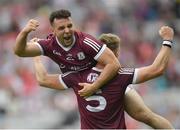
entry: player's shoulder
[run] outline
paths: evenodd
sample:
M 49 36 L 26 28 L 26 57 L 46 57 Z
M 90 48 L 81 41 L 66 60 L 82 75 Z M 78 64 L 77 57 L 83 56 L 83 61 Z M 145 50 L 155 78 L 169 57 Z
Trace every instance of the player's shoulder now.
M 123 68 L 119 69 L 118 74 L 130 74 L 130 75 L 134 73 L 135 69 L 136 68 L 125 67 L 121 67 Z
M 55 38 L 54 34 L 51 33 L 47 35 L 45 39 L 39 39 L 38 42 L 40 42 L 45 43 L 50 42 L 55 40 Z
M 47 35 L 46 40 L 51 41 L 55 41 L 56 39 L 55 35 L 51 33 Z
M 74 34 L 75 32 L 75 36 L 83 40 L 88 39 L 86 38 L 90 39 L 94 39 L 95 38 L 91 35 L 87 33 L 79 31 L 75 31 Z

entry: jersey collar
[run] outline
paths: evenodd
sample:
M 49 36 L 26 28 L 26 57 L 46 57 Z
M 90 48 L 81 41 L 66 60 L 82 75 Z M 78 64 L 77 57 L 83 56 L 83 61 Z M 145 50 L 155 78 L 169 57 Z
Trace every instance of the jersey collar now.
M 68 51 L 72 48 L 75 43 L 76 39 L 74 35 L 73 36 L 73 41 L 72 45 L 68 47 L 64 47 L 59 41 L 57 37 L 56 35 L 56 40 L 58 44 L 63 50 Z

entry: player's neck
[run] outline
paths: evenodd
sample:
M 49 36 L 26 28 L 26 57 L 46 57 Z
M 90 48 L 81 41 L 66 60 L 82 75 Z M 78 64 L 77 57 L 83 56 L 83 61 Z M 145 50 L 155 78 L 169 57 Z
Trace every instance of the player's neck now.
M 74 34 L 73 36 L 70 43 L 67 45 L 62 42 L 65 42 L 61 39 L 58 39 L 58 37 L 56 37 L 56 40 L 59 45 L 64 49 L 67 50 L 65 49 L 69 50 L 75 43 L 75 39 L 76 41 Z

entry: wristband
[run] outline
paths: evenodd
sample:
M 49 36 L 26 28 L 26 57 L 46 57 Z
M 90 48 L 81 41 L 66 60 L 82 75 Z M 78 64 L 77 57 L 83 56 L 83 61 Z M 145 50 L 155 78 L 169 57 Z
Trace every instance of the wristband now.
M 172 41 L 168 40 L 164 40 L 162 44 L 165 46 L 167 46 L 171 48 L 173 43 Z
M 163 46 L 167 46 L 167 47 L 171 48 L 171 45 L 165 44 L 163 44 Z

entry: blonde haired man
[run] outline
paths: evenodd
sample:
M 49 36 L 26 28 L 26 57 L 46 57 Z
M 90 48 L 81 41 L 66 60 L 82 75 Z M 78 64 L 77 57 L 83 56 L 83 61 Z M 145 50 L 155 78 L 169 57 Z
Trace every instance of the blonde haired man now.
M 106 84 L 102 87 L 94 94 L 84 99 L 79 91 L 82 87 L 79 81 L 84 82 L 93 83 L 98 77 L 102 71 L 104 67 L 102 64 L 97 64 L 93 69 L 80 72 L 75 72 L 64 74 L 56 75 L 48 74 L 41 61 L 39 58 L 35 58 L 34 62 L 35 66 L 37 80 L 40 85 L 46 87 L 59 90 L 64 90 L 69 88 L 73 89 L 76 95 L 80 114 L 81 124 L 81 129 L 96 129 L 100 128 L 111 129 L 126 129 L 124 114 L 124 109 L 134 118 L 145 123 L 154 128 L 164 129 L 164 128 L 168 129 L 173 128 L 171 124 L 165 119 L 153 113 L 144 103 L 141 98 L 134 89 L 128 88 L 128 85 L 133 84 L 141 83 L 154 78 L 158 76 L 163 74 L 168 63 L 169 58 L 171 53 L 172 42 L 174 35 L 173 29 L 167 26 L 163 26 L 159 31 L 159 33 L 163 40 L 162 47 L 160 51 L 152 64 L 148 66 L 140 68 L 121 68 L 115 78 Z M 99 39 L 101 41 L 107 45 L 114 53 L 118 58 L 120 47 L 120 40 L 118 36 L 111 34 L 102 34 Z

